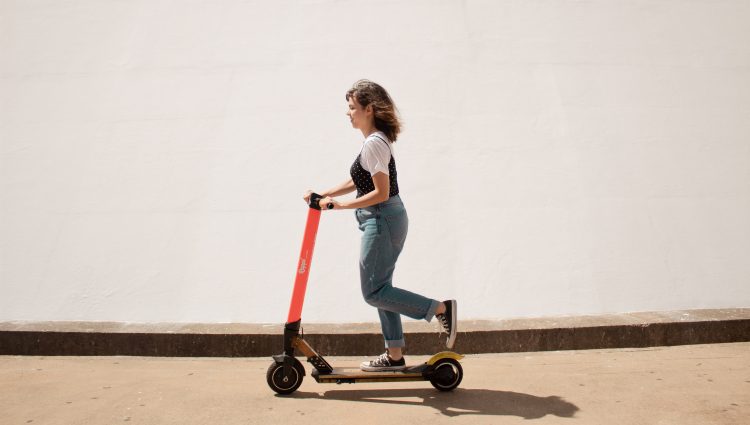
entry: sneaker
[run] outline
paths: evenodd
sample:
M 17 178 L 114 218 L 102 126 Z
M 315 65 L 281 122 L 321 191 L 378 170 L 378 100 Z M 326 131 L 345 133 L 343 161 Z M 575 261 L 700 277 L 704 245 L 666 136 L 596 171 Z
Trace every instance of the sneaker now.
M 452 349 L 455 342 L 457 330 L 457 304 L 456 300 L 448 300 L 443 302 L 446 306 L 446 311 L 442 314 L 435 315 L 441 324 L 443 328 L 448 335 L 446 342 L 446 346 L 448 349 Z
M 397 371 L 405 369 L 405 359 L 402 357 L 400 360 L 396 361 L 390 358 L 387 353 L 384 353 L 372 361 L 362 362 L 359 369 L 370 372 L 385 371 Z

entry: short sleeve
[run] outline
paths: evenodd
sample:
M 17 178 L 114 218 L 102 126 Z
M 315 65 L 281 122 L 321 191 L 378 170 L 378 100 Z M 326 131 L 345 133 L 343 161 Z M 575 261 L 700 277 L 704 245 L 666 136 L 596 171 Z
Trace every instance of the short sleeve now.
M 389 175 L 388 165 L 392 156 L 389 143 L 375 136 L 372 136 L 365 140 L 361 153 L 360 160 L 362 167 L 372 175 L 382 172 L 386 175 Z

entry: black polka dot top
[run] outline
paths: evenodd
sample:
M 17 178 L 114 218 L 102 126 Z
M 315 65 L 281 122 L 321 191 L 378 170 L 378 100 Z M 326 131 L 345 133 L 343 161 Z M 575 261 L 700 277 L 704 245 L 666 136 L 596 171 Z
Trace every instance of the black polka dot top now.
M 350 174 L 357 190 L 357 198 L 362 196 L 375 190 L 374 184 L 372 180 L 372 175 L 362 167 L 360 162 L 361 156 L 361 152 L 352 165 L 350 170 Z M 397 174 L 394 156 L 392 154 L 388 164 L 389 180 L 390 185 L 389 196 L 391 197 L 397 195 L 399 192 L 397 181 Z M 379 136 L 374 135 L 374 137 L 386 144 L 389 143 Z

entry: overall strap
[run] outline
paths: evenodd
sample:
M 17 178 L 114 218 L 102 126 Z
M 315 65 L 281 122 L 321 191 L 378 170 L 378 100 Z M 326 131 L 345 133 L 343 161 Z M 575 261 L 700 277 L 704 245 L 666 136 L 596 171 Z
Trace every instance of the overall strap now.
M 381 137 L 376 134 L 373 134 L 373 136 L 377 138 L 385 143 L 387 144 L 385 145 L 389 145 L 390 144 Z

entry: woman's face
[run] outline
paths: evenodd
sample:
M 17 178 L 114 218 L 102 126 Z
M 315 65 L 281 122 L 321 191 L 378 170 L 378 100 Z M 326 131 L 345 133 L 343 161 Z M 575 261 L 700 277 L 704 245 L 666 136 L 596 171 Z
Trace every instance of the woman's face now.
M 362 129 L 372 125 L 373 117 L 371 104 L 364 108 L 356 99 L 355 96 L 350 96 L 348 100 L 348 109 L 347 114 L 349 117 L 353 128 Z

